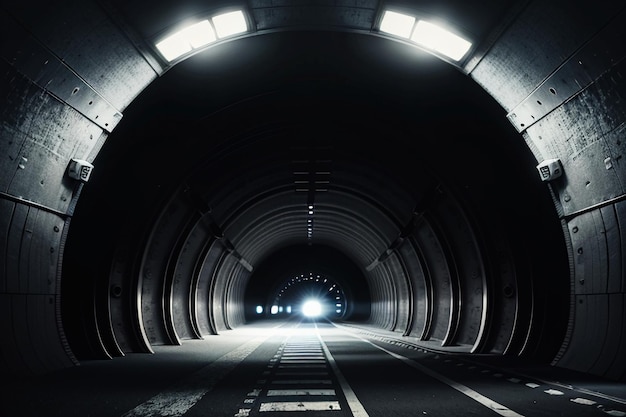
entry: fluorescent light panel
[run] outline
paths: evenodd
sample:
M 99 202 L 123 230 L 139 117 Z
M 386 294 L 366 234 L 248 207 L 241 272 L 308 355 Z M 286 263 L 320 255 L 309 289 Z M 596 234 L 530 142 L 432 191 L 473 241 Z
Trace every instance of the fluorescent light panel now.
M 158 43 L 156 47 L 167 60 L 171 61 L 195 49 L 206 45 L 216 40 L 216 36 L 212 27 L 208 20 L 204 20 L 199 22 L 178 31 Z
M 457 61 L 463 58 L 471 46 L 470 42 L 455 34 L 441 27 L 429 22 L 422 20 L 416 21 L 415 17 L 391 11 L 385 11 L 381 21 L 380 30 L 389 34 L 410 40 L 423 47 L 431 50 Z
M 391 34 L 397 36 L 405 38 L 409 38 L 416 19 L 412 16 L 390 11 L 385 11 L 381 23 L 380 30 Z
M 438 52 L 457 61 L 461 59 L 469 49 L 471 47 L 471 43 L 464 39 L 434 24 L 421 20 L 416 23 L 416 25 L 412 35 L 411 40 L 420 45 Z
M 214 25 L 218 36 L 220 38 L 233 35 L 244 32 L 248 30 L 246 21 L 242 11 L 236 11 L 214 16 L 212 19 Z
M 213 16 L 211 22 L 206 19 L 182 29 L 174 33 L 156 44 L 157 49 L 168 61 L 172 61 L 194 50 L 202 47 L 214 42 L 218 39 L 247 31 L 248 29 L 245 17 L 242 11 L 235 11 Z

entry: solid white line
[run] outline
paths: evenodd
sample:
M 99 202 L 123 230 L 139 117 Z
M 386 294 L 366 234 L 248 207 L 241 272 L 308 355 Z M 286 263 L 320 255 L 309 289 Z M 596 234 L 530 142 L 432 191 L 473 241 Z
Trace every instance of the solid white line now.
M 353 337 L 357 338 L 398 359 L 403 361 L 406 364 L 442 382 L 465 395 L 497 413 L 505 417 L 524 417 L 524 416 L 515 412 L 466 386 L 461 384 L 442 375 L 433 370 L 422 365 L 410 359 L 379 346 L 357 335 L 352 334 Z
M 193 406 L 209 391 L 213 388 L 215 384 L 230 372 L 271 335 L 267 335 L 252 340 L 230 352 L 192 374 L 187 379 L 165 391 L 158 394 L 124 414 L 122 417 L 150 417 L 154 416 L 165 417 L 175 417 L 182 416 Z
M 339 369 L 337 364 L 320 334 L 316 324 L 315 324 L 317 335 L 331 367 L 338 381 L 346 399 L 349 407 L 352 413 L 353 417 L 369 417 L 369 415 L 366 411 L 347 381 Z

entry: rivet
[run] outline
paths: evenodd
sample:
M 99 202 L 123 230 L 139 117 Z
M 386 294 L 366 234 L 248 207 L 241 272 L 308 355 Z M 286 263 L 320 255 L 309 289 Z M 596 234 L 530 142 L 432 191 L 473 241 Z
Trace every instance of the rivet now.
M 59 230 L 60 230 L 58 226 L 55 225 L 53 229 L 54 229 L 55 232 L 59 232 Z
M 579 230 L 578 226 L 574 226 L 572 229 L 573 234 L 574 233 L 577 233 Z

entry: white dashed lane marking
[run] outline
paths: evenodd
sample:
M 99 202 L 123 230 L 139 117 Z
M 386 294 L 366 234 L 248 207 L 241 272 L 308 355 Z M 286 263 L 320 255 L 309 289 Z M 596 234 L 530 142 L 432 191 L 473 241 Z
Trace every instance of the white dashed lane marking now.
M 305 402 L 274 402 L 262 403 L 259 410 L 261 412 L 279 412 L 302 411 L 340 411 L 340 406 L 338 401 L 307 401 Z
M 257 380 L 257 387 L 249 393 L 247 398 L 234 417 L 246 417 L 263 413 L 263 415 L 284 415 L 288 413 L 309 411 L 314 412 L 316 416 L 321 415 L 337 416 L 342 410 L 341 402 L 345 398 L 350 409 L 356 409 L 355 417 L 368 417 L 367 413 L 358 409 L 360 404 L 347 385 L 342 385 L 342 379 L 331 355 L 317 331 L 315 335 L 293 336 L 286 339 L 271 360 L 261 380 Z

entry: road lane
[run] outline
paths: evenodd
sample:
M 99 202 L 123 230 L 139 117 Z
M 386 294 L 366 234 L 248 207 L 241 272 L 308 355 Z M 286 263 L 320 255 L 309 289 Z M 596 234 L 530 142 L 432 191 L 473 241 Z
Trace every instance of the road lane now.
M 401 337 L 375 338 L 367 336 L 367 332 L 359 332 L 349 328 L 342 328 L 347 333 L 338 333 L 331 329 L 322 330 L 325 340 L 347 378 L 370 415 L 384 415 L 507 416 L 599 416 L 625 417 L 624 399 L 587 391 L 570 389 L 564 385 L 513 373 L 483 365 L 477 360 L 464 360 L 461 356 L 433 353 L 402 342 Z M 450 388 L 482 405 L 482 409 L 469 405 L 457 395 L 450 393 Z M 367 369 L 375 377 L 369 376 L 362 369 Z M 412 368 L 413 372 L 407 372 L 406 368 Z M 436 382 L 443 383 L 445 387 L 439 386 Z

